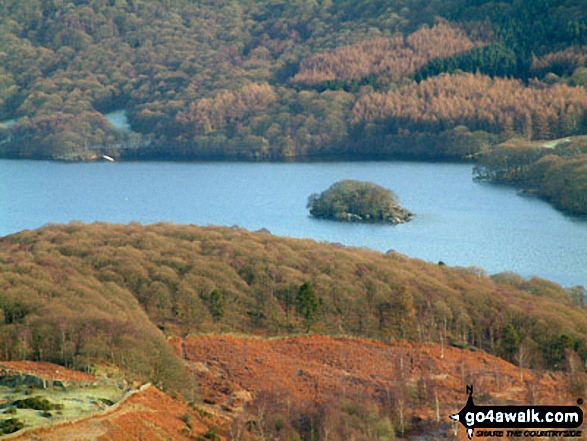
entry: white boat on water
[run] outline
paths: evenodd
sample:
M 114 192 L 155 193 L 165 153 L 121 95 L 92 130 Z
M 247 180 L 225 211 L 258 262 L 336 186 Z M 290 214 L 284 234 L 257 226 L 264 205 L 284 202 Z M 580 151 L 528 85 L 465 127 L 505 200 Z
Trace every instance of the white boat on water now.
M 111 157 L 107 155 L 102 155 L 102 158 L 106 160 L 111 162 L 115 162 L 115 160 Z

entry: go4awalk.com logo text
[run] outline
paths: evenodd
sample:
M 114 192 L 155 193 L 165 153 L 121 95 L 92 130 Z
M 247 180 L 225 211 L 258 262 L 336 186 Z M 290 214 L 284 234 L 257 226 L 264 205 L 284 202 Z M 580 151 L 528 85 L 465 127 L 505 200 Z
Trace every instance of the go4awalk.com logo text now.
M 468 399 L 465 406 L 457 413 L 450 416 L 450 418 L 461 423 L 465 427 L 470 440 L 474 433 L 476 437 L 529 437 L 533 438 L 542 437 L 572 437 L 579 438 L 582 434 L 582 430 L 575 430 L 583 424 L 583 410 L 577 406 L 548 406 L 544 405 L 512 406 L 478 406 L 473 403 L 473 386 L 467 386 Z M 582 400 L 578 400 L 578 404 L 582 404 Z M 486 430 L 488 429 L 500 429 L 498 430 Z

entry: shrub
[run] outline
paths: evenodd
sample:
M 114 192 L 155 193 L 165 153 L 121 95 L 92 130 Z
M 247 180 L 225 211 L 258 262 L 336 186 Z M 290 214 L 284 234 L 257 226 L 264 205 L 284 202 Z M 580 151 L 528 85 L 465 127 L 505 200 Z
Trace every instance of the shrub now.
M 0 421 L 0 431 L 4 434 L 10 434 L 22 429 L 24 425 L 21 421 L 16 418 L 12 418 L 6 420 Z
M 34 396 L 36 397 L 31 397 L 20 400 L 17 400 L 12 403 L 14 407 L 21 409 L 31 409 L 44 411 L 55 410 L 59 410 L 64 407 L 60 404 L 55 404 L 46 399 L 38 396 Z

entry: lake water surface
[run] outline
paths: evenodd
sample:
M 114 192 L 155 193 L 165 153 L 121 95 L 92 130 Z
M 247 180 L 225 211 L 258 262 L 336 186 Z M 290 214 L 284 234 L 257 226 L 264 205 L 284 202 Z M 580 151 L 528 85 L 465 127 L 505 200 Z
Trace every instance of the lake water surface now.
M 118 110 L 108 113 L 104 114 L 104 117 L 115 127 L 119 129 L 127 130 L 131 130 L 130 124 L 128 121 L 127 114 L 125 110 Z
M 121 109 L 115 111 L 104 114 L 103 116 L 116 128 L 124 130 L 131 130 L 130 123 L 129 123 L 126 110 Z M 20 118 L 16 119 L 11 119 L 0 121 L 0 126 L 6 127 L 10 127 L 16 125 Z
M 587 286 L 587 219 L 565 215 L 539 199 L 521 195 L 511 188 L 472 181 L 471 165 L 463 164 L 401 162 L 348 162 L 275 164 L 214 162 L 196 163 L 139 162 L 131 163 L 61 163 L 55 162 L 0 160 L 0 235 L 36 228 L 50 222 L 66 223 L 73 220 L 125 223 L 136 221 L 146 224 L 161 221 L 189 224 L 239 225 L 252 230 L 267 228 L 274 234 L 334 242 L 386 251 L 391 249 L 433 262 L 441 260 L 450 265 L 482 267 L 490 273 L 512 270 L 525 276 L 538 275 L 568 286 L 579 284 Z M 346 224 L 310 218 L 305 203 L 310 193 L 319 192 L 341 179 L 368 180 L 391 189 L 399 195 L 400 203 L 417 215 L 412 222 L 396 226 Z

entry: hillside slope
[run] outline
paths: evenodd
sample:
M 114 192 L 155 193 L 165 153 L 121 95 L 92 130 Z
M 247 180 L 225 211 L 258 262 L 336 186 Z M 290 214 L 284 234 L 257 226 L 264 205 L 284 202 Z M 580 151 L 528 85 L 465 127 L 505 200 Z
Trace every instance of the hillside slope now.
M 483 352 L 431 344 L 396 342 L 389 344 L 362 339 L 304 336 L 272 339 L 210 335 L 171 339 L 172 344 L 201 388 L 201 398 L 206 404 L 189 404 L 169 396 L 154 387 L 143 388 L 106 411 L 70 422 L 32 427 L 11 437 L 16 440 L 146 440 L 226 440 L 298 439 L 320 441 L 372 440 L 375 433 L 378 440 L 407 439 L 466 439 L 464 430 L 450 421 L 448 416 L 461 408 L 465 401 L 465 384 L 474 384 L 476 404 L 573 404 L 587 383 L 587 374 L 576 371 L 564 373 L 523 369 Z M 35 363 L 29 363 L 26 368 L 33 371 Z
M 74 223 L 69 225 L 53 225 L 34 231 L 26 231 L 0 239 L 0 304 L 3 314 L 1 353 L 11 359 L 45 360 L 78 367 L 88 366 L 95 360 L 105 359 L 142 378 L 150 378 L 157 386 L 185 385 L 178 363 L 161 363 L 171 358 L 164 336 L 209 332 L 217 333 L 234 332 L 258 335 L 278 335 L 307 332 L 361 336 L 387 341 L 400 338 L 422 342 L 438 342 L 477 347 L 512 361 L 520 359 L 523 364 L 562 369 L 569 353 L 587 357 L 587 312 L 584 308 L 584 294 L 580 288 L 564 288 L 539 278 L 526 280 L 510 272 L 489 277 L 479 268 L 453 268 L 409 258 L 394 252 L 383 253 L 306 240 L 283 238 L 236 228 L 184 226 L 161 224 L 149 226 Z
M 200 416 L 196 411 L 186 403 L 176 400 L 153 386 L 132 395 L 114 408 L 97 415 L 59 424 L 35 428 L 29 428 L 21 433 L 17 433 L 9 438 L 13 440 L 36 440 L 41 439 L 47 441 L 79 440 L 114 441 L 158 441 L 162 439 L 171 439 L 181 441 L 193 440 L 200 436 L 208 434 L 216 424 L 213 419 Z M 225 439 L 217 438 L 218 441 Z
M 267 0 L 221 1 L 81 0 L 75 2 L 6 0 L 0 6 L 0 120 L 18 118 L 16 124 L 0 131 L 0 156 L 90 161 L 105 153 L 116 158 L 225 158 L 279 160 L 312 157 L 410 157 L 459 158 L 481 148 L 485 143 L 519 134 L 529 138 L 561 137 L 585 132 L 586 71 L 587 11 L 580 0 L 501 1 L 453 0 L 440 2 L 361 0 L 294 2 Z M 383 96 L 392 103 L 397 88 L 406 99 L 408 123 L 391 108 L 382 120 L 371 120 L 368 103 Z M 134 133 L 117 130 L 103 116 L 104 112 L 126 108 Z M 437 90 L 439 107 L 416 112 L 422 89 Z M 461 79 L 461 71 L 479 74 L 477 80 Z M 514 90 L 517 107 L 504 104 Z M 484 100 L 475 96 L 489 94 L 493 98 Z
M 382 439 L 417 436 L 454 439 L 453 427 L 443 417 L 463 406 L 464 385 L 474 382 L 479 403 L 572 403 L 586 392 L 587 317 L 581 288 L 565 288 L 541 279 L 526 280 L 510 273 L 488 276 L 478 268 L 453 268 L 406 257 L 394 252 L 383 253 L 308 240 L 275 237 L 267 232 L 250 232 L 239 228 L 183 226 L 167 224 L 145 225 L 74 224 L 49 226 L 0 238 L 0 351 L 9 369 L 33 369 L 35 365 L 21 360 L 44 361 L 38 366 L 39 376 L 54 369 L 47 361 L 91 372 L 103 366 L 116 366 L 127 380 L 151 380 L 167 392 L 154 388 L 131 396 L 116 410 L 71 424 L 29 431 L 21 439 L 75 439 L 74 433 L 94 439 L 157 439 L 162 436 L 178 439 L 266 439 L 270 437 L 311 440 L 371 440 L 375 432 Z
M 522 369 L 482 352 L 430 344 L 395 342 L 388 344 L 360 339 L 313 336 L 278 339 L 266 339 L 223 336 L 196 336 L 174 341 L 202 387 L 204 400 L 236 416 L 232 424 L 233 433 L 250 418 L 258 423 L 251 432 L 260 438 L 295 439 L 296 433 L 303 439 L 311 439 L 311 432 L 318 434 L 317 439 L 366 440 L 378 432 L 378 439 L 393 439 L 393 435 L 412 439 L 455 439 L 455 428 L 463 436 L 464 431 L 451 424 L 448 416 L 464 406 L 465 384 L 474 384 L 477 404 L 574 404 L 576 395 L 586 392 L 575 387 L 587 380 L 585 373 L 566 374 Z

